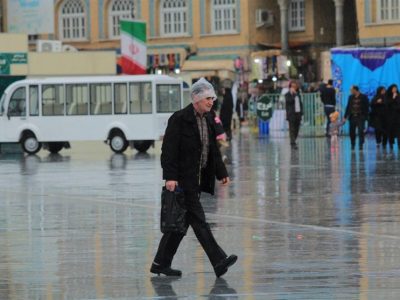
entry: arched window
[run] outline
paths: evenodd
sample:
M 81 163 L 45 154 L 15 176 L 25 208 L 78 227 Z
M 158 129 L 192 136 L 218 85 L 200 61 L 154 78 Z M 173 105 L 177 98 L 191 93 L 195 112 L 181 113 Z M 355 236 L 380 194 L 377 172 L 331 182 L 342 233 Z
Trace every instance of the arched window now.
M 212 33 L 230 33 L 237 32 L 237 21 L 236 0 L 212 0 L 211 14 L 212 16 Z
M 160 3 L 160 36 L 180 36 L 188 34 L 188 7 L 187 0 L 162 0 Z
M 134 14 L 135 5 L 134 0 L 111 0 L 108 7 L 108 32 L 109 38 L 114 39 L 120 37 L 120 19 L 134 19 L 135 15 Z
M 66 0 L 60 5 L 59 18 L 59 35 L 62 40 L 85 40 L 87 37 L 86 18 L 85 11 L 83 3 L 79 0 Z

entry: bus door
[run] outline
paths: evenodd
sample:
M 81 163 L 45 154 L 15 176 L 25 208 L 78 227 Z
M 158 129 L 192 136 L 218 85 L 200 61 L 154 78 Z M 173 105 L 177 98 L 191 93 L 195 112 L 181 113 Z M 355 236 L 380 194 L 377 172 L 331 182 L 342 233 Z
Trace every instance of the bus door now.
M 26 87 L 22 86 L 17 88 L 10 93 L 10 98 L 7 109 L 6 114 L 8 121 L 4 123 L 4 131 L 7 141 L 15 142 L 18 141 L 19 136 L 20 132 L 19 132 L 21 125 L 27 122 L 27 94 Z
M 156 84 L 156 101 L 157 123 L 157 129 L 158 137 L 164 136 L 168 121 L 171 114 L 181 109 L 182 98 L 181 85 L 179 84 Z

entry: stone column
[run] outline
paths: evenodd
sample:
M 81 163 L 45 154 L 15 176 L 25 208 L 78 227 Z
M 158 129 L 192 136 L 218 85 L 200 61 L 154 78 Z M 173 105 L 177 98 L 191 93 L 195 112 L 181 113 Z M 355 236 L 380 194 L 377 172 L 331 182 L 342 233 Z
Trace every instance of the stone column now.
M 280 11 L 281 29 L 281 46 L 282 54 L 287 54 L 288 50 L 288 10 L 289 0 L 278 0 L 278 3 L 280 7 Z
M 340 46 L 344 45 L 344 33 L 343 14 L 344 0 L 334 0 L 335 5 L 335 9 L 336 29 L 336 46 Z

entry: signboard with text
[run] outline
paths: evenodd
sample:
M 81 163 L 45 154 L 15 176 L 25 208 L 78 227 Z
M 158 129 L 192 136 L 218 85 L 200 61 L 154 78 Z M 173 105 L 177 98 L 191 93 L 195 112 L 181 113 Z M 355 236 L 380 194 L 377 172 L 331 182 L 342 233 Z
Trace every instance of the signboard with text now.
M 10 65 L 15 64 L 27 64 L 27 53 L 0 53 L 0 74 L 3 75 L 10 75 L 11 69 Z
M 273 112 L 273 105 L 272 100 L 268 95 L 264 94 L 258 100 L 256 104 L 258 118 L 264 121 L 268 121 L 272 116 Z
M 7 20 L 8 32 L 12 33 L 43 34 L 54 33 L 54 0 L 7 0 Z

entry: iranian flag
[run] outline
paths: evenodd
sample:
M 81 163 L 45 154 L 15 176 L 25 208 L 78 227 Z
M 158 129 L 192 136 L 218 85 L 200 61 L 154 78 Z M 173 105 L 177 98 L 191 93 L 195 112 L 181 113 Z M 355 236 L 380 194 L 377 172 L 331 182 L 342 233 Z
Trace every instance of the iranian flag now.
M 127 20 L 120 20 L 121 38 L 121 61 L 122 73 L 127 74 L 146 74 L 146 65 L 147 61 L 146 48 L 146 22 Z

